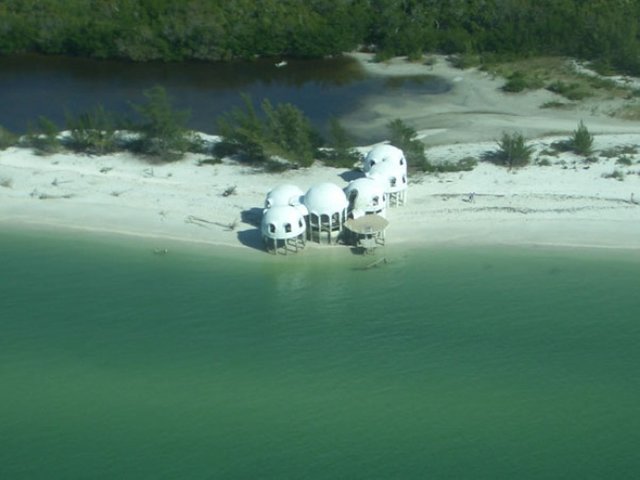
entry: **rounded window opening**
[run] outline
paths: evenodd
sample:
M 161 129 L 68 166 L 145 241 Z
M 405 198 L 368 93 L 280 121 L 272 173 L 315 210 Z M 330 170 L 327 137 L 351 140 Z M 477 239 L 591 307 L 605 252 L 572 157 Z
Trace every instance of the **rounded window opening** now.
M 276 232 L 276 228 L 275 224 L 271 223 L 270 223 L 268 227 L 268 229 L 270 233 L 274 233 Z

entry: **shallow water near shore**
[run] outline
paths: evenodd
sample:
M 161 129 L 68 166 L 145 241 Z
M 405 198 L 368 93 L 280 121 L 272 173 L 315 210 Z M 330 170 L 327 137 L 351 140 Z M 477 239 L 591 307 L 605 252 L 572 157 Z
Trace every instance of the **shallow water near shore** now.
M 1 265 L 0 286 L 0 428 L 0 477 L 13 479 L 334 478 L 632 478 L 639 469 L 640 415 L 636 402 L 640 395 L 639 363 L 640 259 L 637 252 L 492 247 L 415 249 L 387 248 L 388 263 L 379 268 L 361 269 L 370 261 L 348 254 L 323 256 L 317 251 L 286 258 L 250 256 L 191 248 L 172 248 L 167 255 L 154 255 L 148 244 L 93 236 L 32 232 L 0 232 Z

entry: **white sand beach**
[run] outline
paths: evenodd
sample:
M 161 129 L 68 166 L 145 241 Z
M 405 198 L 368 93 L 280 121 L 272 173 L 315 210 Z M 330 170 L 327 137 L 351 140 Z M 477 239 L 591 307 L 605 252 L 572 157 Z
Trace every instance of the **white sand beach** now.
M 453 88 L 446 94 L 426 97 L 424 103 L 391 104 L 380 98 L 368 107 L 383 124 L 396 117 L 418 126 L 430 162 L 451 162 L 467 157 L 481 158 L 482 154 L 496 149 L 496 140 L 504 129 L 521 131 L 535 148 L 531 166 L 510 170 L 480 161 L 474 171 L 410 176 L 408 205 L 388 210 L 387 244 L 464 244 L 551 245 L 640 249 L 640 153 L 627 153 L 625 164 L 617 163 L 620 156 L 605 157 L 613 148 L 627 146 L 640 148 L 640 123 L 612 118 L 591 104 L 572 111 L 538 108 L 556 94 L 542 90 L 512 96 L 498 89 L 503 82 L 477 70 L 455 70 L 442 61 L 431 67 L 398 61 L 374 65 L 362 57 L 363 64 L 374 73 L 393 75 L 428 73 L 452 80 Z M 229 161 L 216 165 L 198 165 L 203 155 L 188 154 L 182 161 L 157 166 L 124 152 L 99 158 L 65 153 L 39 157 L 28 149 L 10 148 L 0 152 L 0 226 L 38 225 L 154 238 L 160 248 L 164 239 L 243 248 L 255 256 L 262 250 L 258 225 L 267 192 L 279 183 L 295 183 L 304 190 L 321 181 L 331 181 L 343 188 L 358 173 L 319 165 L 272 175 Z M 570 152 L 551 153 L 549 146 L 555 141 L 567 139 L 582 119 L 594 135 L 594 163 Z M 222 195 L 231 186 L 237 187 L 233 195 Z M 617 178 L 606 178 L 616 171 Z

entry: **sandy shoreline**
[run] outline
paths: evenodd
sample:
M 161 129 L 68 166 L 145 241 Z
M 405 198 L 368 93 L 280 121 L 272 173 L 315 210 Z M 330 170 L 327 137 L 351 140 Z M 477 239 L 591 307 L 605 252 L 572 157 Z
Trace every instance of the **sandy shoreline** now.
M 439 63 L 427 72 L 449 78 L 454 86 L 450 92 L 415 103 L 394 105 L 382 99 L 370 107 L 383 123 L 399 117 L 419 126 L 431 162 L 452 162 L 467 157 L 477 158 L 496 147 L 495 140 L 506 127 L 522 131 L 536 148 L 532 158 L 546 162 L 511 171 L 482 162 L 472 171 L 410 177 L 408 205 L 389 210 L 390 225 L 387 237 L 389 245 L 550 245 L 640 249 L 640 206 L 631 201 L 640 199 L 640 153 L 627 154 L 630 165 L 617 164 L 619 156 L 605 157 L 603 153 L 620 146 L 640 146 L 640 124 L 611 118 L 590 107 L 588 117 L 581 111 L 557 111 L 538 108 L 550 92 L 506 96 L 498 88 L 502 82 L 477 71 L 459 71 Z M 11 148 L 0 153 L 0 226 L 40 226 L 119 234 L 161 240 L 190 242 L 203 245 L 239 247 L 254 255 L 263 254 L 258 224 L 266 192 L 280 183 L 294 183 L 304 190 L 321 181 L 331 181 L 343 188 L 356 173 L 320 166 L 277 174 L 264 173 L 232 162 L 198 167 L 199 155 L 189 155 L 182 161 L 164 165 L 152 165 L 124 153 L 96 158 L 65 153 L 41 157 L 26 149 Z M 549 144 L 566 138 L 582 118 L 596 137 L 594 147 L 598 162 L 587 164 L 584 159 L 571 153 L 549 154 Z M 361 59 L 369 70 L 400 75 L 431 68 L 399 61 L 381 65 Z M 224 197 L 221 193 L 235 184 L 236 194 Z M 617 170 L 625 179 L 605 178 Z M 474 202 L 469 201 L 469 193 L 475 192 Z

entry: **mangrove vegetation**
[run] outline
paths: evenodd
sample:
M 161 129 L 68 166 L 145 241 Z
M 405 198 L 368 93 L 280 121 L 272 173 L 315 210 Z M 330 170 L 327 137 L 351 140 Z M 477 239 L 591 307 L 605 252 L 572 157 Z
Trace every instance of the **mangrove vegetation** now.
M 171 0 L 5 0 L 0 3 L 0 54 L 31 52 L 143 61 L 158 60 L 167 61 L 200 60 L 214 61 L 263 57 L 321 57 L 359 49 L 375 50 L 379 61 L 398 54 L 417 59 L 426 51 L 460 55 L 461 66 L 465 64 L 465 56 L 504 57 L 539 55 L 566 55 L 594 61 L 603 69 L 612 67 L 630 74 L 640 74 L 640 0 L 308 0 L 187 0 L 179 2 Z M 514 79 L 514 87 L 518 88 L 518 79 Z

